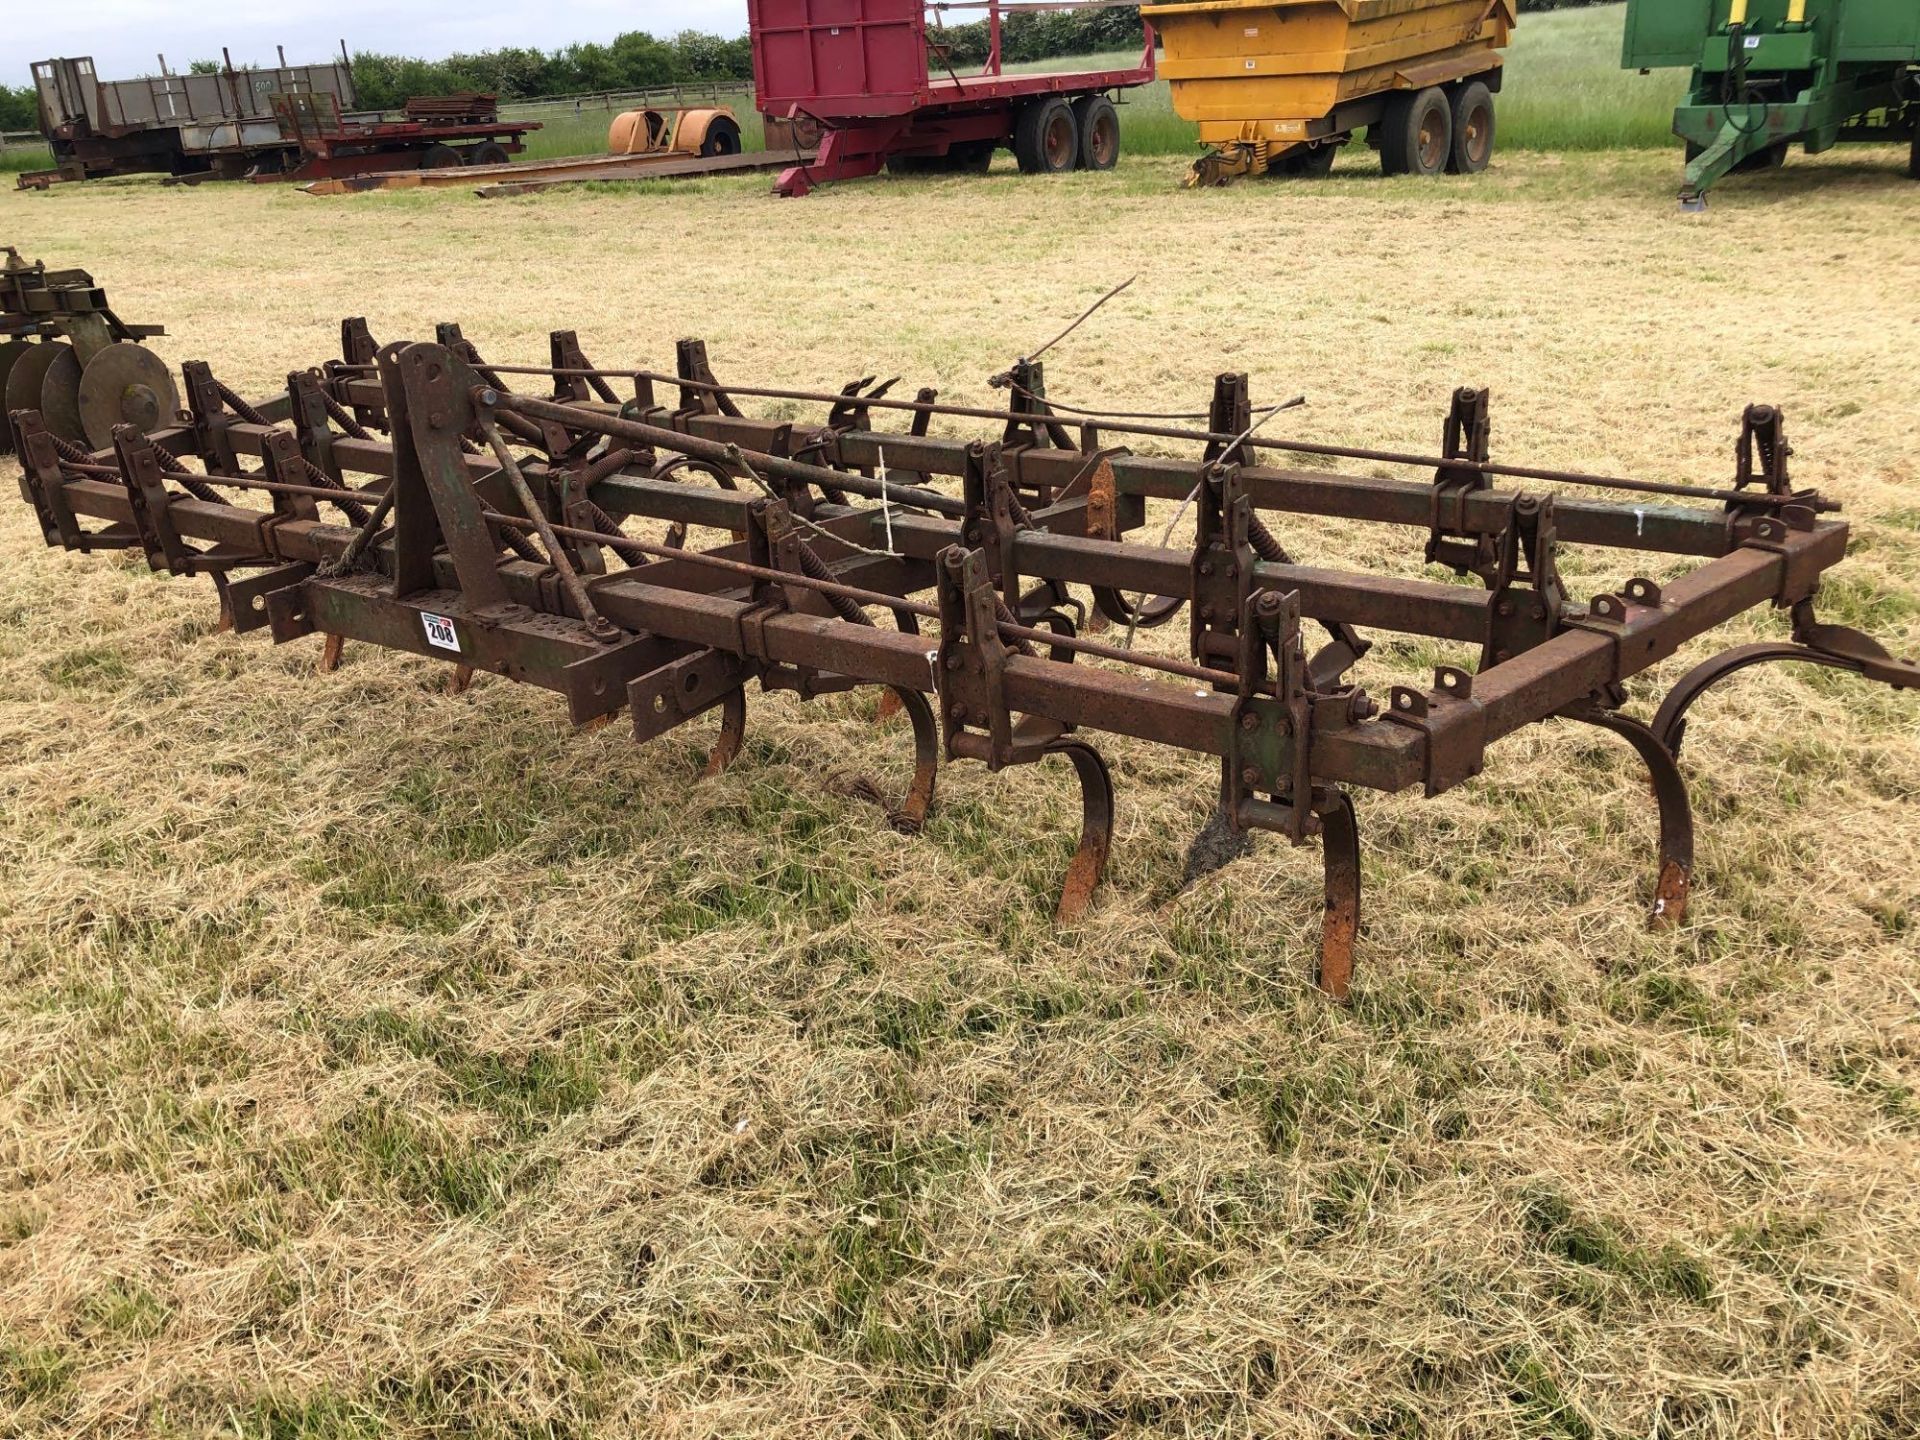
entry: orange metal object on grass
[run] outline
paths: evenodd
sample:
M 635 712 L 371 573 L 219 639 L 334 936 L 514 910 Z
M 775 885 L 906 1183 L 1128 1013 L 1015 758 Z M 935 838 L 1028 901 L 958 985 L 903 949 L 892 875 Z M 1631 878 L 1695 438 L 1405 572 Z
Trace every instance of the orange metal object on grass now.
M 1159 74 L 1170 82 L 1173 107 L 1182 117 L 1199 123 L 1201 142 L 1214 148 L 1195 168 L 1199 184 L 1288 167 L 1283 161 L 1303 162 L 1313 151 L 1342 143 L 1360 126 L 1392 123 L 1397 97 L 1408 97 L 1478 79 L 1497 91 L 1502 54 L 1515 22 L 1514 0 L 1192 0 L 1188 3 L 1152 4 L 1141 9 L 1162 38 Z

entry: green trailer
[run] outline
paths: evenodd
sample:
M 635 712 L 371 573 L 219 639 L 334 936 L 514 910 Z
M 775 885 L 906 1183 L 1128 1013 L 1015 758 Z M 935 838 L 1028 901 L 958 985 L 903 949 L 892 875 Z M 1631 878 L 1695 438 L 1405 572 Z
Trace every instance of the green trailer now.
M 1795 143 L 1816 154 L 1844 141 L 1909 141 L 1909 172 L 1920 179 L 1920 0 L 1629 0 L 1623 47 L 1624 68 L 1688 67 L 1693 71 L 1688 94 L 1675 113 L 1674 128 L 1688 152 L 1682 205 L 1700 209 L 1706 189 L 1729 172 L 1778 166 Z

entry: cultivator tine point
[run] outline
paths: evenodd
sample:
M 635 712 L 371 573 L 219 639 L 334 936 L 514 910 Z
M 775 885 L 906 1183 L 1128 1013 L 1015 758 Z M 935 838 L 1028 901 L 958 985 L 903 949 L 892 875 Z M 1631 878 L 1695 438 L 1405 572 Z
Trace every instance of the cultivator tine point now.
M 1694 829 L 1688 792 L 1674 755 L 1649 726 L 1617 712 L 1593 707 L 1569 713 L 1572 718 L 1610 731 L 1626 740 L 1646 764 L 1657 804 L 1659 821 L 1658 866 L 1654 898 L 1648 921 L 1655 928 L 1675 928 L 1684 920 L 1693 883 Z
M 721 728 L 709 751 L 702 770 L 701 779 L 712 779 L 724 773 L 738 756 L 743 745 L 747 711 L 744 689 L 736 687 L 721 699 Z
M 1064 928 L 1078 923 L 1090 907 L 1096 889 L 1104 875 L 1111 848 L 1114 824 L 1114 790 L 1110 769 L 1099 751 L 1082 741 L 1064 740 L 1051 743 L 1046 752 L 1067 757 L 1076 772 L 1082 797 L 1082 821 L 1080 838 L 1063 884 L 1054 921 Z
M 1190 842 L 1186 853 L 1181 889 L 1186 890 L 1208 875 L 1224 868 L 1236 860 L 1252 853 L 1254 846 L 1252 831 L 1234 826 L 1223 807 L 1216 807 Z
M 1342 1002 L 1349 998 L 1361 921 L 1361 867 L 1356 812 L 1350 796 L 1337 788 L 1323 795 L 1315 807 L 1321 825 L 1325 902 L 1316 984 L 1331 998 Z

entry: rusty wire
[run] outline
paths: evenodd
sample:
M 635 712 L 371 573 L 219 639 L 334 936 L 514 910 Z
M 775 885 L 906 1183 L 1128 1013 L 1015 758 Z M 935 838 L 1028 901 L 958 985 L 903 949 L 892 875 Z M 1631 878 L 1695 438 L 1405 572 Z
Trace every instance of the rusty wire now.
M 1663 497 L 1770 507 L 1809 505 L 1825 513 L 1838 510 L 1837 502 L 1804 495 L 1782 495 L 1599 474 L 1317 442 L 1257 437 L 1243 442 L 1249 448 L 1418 468 L 1447 469 L 1462 473 L 1658 495 Z M 1045 414 L 884 397 L 852 397 L 838 393 L 703 381 L 652 370 L 496 365 L 488 368 L 497 374 L 612 377 L 686 388 L 708 393 L 891 410 L 963 418 L 1026 422 L 1046 419 Z M 1203 443 L 1226 443 L 1237 438 L 1227 433 L 1126 423 L 1103 426 L 1118 433 Z M 1091 419 L 1101 419 L 1105 412 L 1088 412 Z M 373 366 L 348 366 L 366 372 Z M 576 413 L 594 413 L 570 406 Z

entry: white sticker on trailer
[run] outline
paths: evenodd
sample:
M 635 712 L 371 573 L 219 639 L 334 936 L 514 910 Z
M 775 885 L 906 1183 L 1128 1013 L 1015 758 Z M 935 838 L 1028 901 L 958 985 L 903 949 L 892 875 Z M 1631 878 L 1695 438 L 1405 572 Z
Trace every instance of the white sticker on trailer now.
M 430 646 L 459 653 L 461 648 L 454 622 L 451 618 L 429 612 L 420 612 L 425 638 Z
M 1752 50 L 1758 49 L 1761 43 L 1761 37 L 1757 36 L 1746 36 L 1743 42 L 1745 49 Z
M 1250 71 L 1256 69 L 1257 63 L 1255 59 L 1247 59 L 1245 62 L 1245 68 Z
M 1257 38 L 1259 31 L 1258 26 L 1249 26 L 1244 27 L 1243 34 L 1245 38 Z

